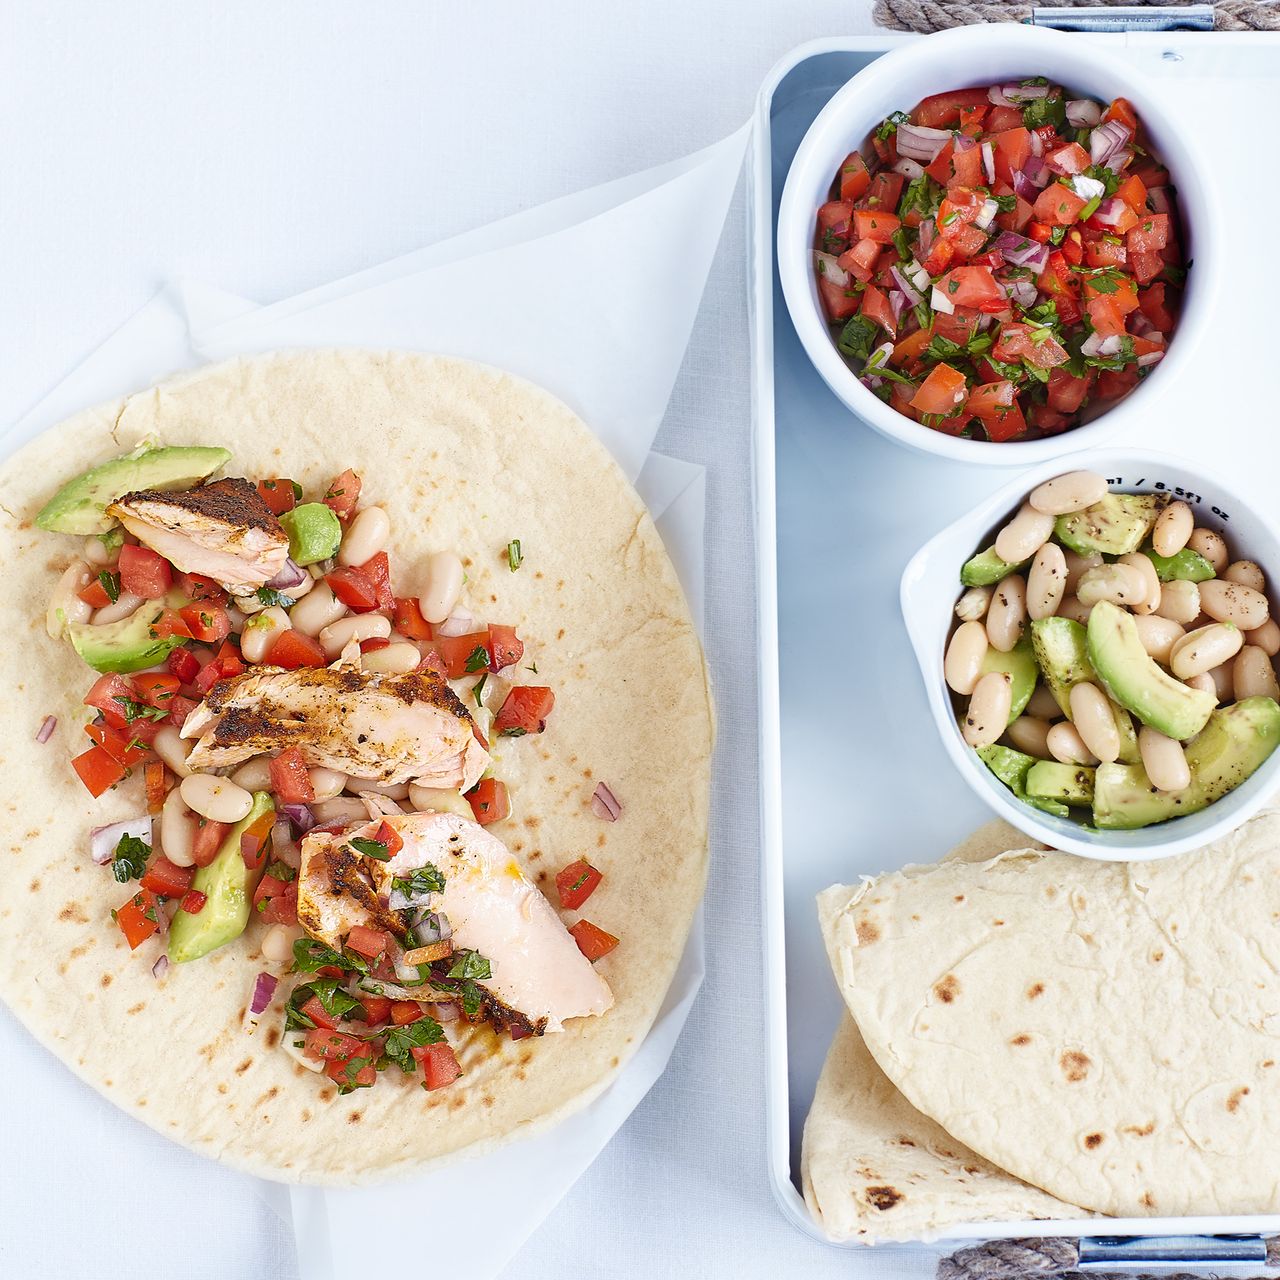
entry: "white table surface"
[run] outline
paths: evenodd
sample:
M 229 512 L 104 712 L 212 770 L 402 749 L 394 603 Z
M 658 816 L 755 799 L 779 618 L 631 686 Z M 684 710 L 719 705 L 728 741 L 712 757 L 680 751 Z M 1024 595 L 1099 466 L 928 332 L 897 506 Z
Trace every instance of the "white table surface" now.
M 488 3 L 214 0 L 0 1 L 0 425 L 16 419 L 170 277 L 190 275 L 267 302 L 541 202 L 688 153 L 729 133 L 747 118 L 763 74 L 784 51 L 812 36 L 869 31 L 869 0 L 652 0 L 636 5 L 550 0 Z M 709 467 L 707 635 L 720 719 L 708 912 L 708 980 L 666 1075 L 602 1156 L 508 1267 L 509 1277 L 649 1276 L 678 1261 L 683 1275 L 925 1275 L 927 1258 L 898 1252 L 851 1256 L 810 1243 L 780 1218 L 766 1184 L 763 1123 L 763 1021 L 760 976 L 746 293 L 745 207 L 740 189 L 658 447 Z M 64 1160 L 97 1159 L 102 1197 L 90 1205 L 62 1202 L 42 1156 L 38 1181 L 18 1154 L 0 1146 L 0 1275 L 78 1276 L 291 1277 L 298 1273 L 290 1229 L 242 1180 L 199 1158 L 174 1162 L 154 1137 L 155 1167 L 66 1152 Z M 193 1211 L 185 1225 L 146 1218 L 147 1189 L 161 1165 L 165 1179 L 181 1179 Z M 78 1104 L 96 1135 L 139 1128 L 84 1089 Z M 419 1235 L 413 1223 L 381 1236 L 370 1265 L 390 1264 L 389 1243 Z M 0 1126 L 24 1101 L 0 1089 Z

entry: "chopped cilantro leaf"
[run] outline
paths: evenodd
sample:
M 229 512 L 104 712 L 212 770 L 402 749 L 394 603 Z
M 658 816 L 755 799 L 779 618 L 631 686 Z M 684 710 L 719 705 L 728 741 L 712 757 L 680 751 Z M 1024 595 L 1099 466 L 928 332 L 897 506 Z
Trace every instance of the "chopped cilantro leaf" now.
M 98 572 L 97 579 L 111 603 L 117 602 L 120 594 L 120 580 L 118 576 L 104 569 Z
M 467 980 L 492 978 L 490 961 L 475 950 L 462 950 L 455 953 L 454 961 L 446 975 L 451 978 Z
M 466 660 L 465 669 L 467 673 L 474 673 L 488 667 L 489 661 L 488 650 L 482 645 L 477 645 Z
M 363 958 L 350 952 L 339 952 L 316 940 L 308 937 L 296 939 L 294 946 L 294 957 L 292 968 L 294 972 L 314 972 L 321 968 L 332 966 L 362 974 L 368 974 L 368 964 Z
M 278 590 L 265 586 L 258 588 L 255 594 L 258 601 L 266 607 L 278 606 L 284 608 L 289 608 L 295 603 L 294 598 L 287 595 Z
M 486 670 L 474 686 L 472 691 L 475 703 L 479 707 L 483 705 L 482 700 L 483 692 L 487 679 L 488 674 Z
M 866 362 L 873 350 L 879 327 L 867 317 L 856 314 L 844 327 L 837 341 L 837 348 L 850 358 Z
M 1066 119 L 1065 103 L 1061 96 L 1034 99 L 1023 106 L 1023 120 L 1026 128 L 1035 129 L 1048 125 L 1058 128 L 1064 124 Z
M 525 736 L 528 732 L 525 728 L 517 726 L 502 729 L 499 733 L 499 737 L 516 737 Z
M 520 540 L 516 539 L 508 543 L 507 550 L 507 556 L 510 572 L 518 571 L 523 559 L 521 544 Z
M 895 134 L 900 124 L 909 123 L 909 118 L 905 112 L 895 111 L 888 116 L 875 130 L 875 138 L 880 141 L 886 141 Z
M 113 699 L 121 706 L 121 713 L 128 725 L 139 719 L 145 719 L 155 722 L 162 720 L 168 717 L 170 713 L 169 709 L 153 707 L 129 698 L 117 695 Z
M 407 897 L 413 897 L 432 892 L 443 892 L 445 885 L 444 877 L 435 865 L 428 863 L 421 868 L 417 869 L 407 878 L 393 878 L 392 887 Z
M 388 846 L 384 842 L 364 837 L 355 837 L 349 841 L 351 846 L 363 855 L 381 862 L 389 861 L 391 856 Z
M 385 1053 L 388 1059 L 396 1064 L 405 1074 L 414 1075 L 416 1063 L 411 1049 L 441 1042 L 444 1038 L 442 1027 L 434 1018 L 425 1015 L 415 1021 L 404 1025 L 390 1027 L 378 1034 L 385 1035 Z
M 112 867 L 114 878 L 121 883 L 140 878 L 145 872 L 147 862 L 152 851 L 151 846 L 139 838 L 125 833 L 121 837 L 113 854 Z

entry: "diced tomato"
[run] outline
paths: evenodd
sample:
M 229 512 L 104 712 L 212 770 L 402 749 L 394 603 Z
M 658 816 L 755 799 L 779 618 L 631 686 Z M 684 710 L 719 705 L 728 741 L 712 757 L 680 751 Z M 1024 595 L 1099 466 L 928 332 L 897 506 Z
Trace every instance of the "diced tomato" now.
M 218 644 L 230 634 L 231 626 L 230 619 L 225 608 L 205 601 L 186 606 L 179 610 L 180 618 L 189 631 L 191 638 L 206 644 Z
M 366 1023 L 371 1026 L 386 1024 L 390 1019 L 390 1013 L 393 1001 L 388 997 L 362 994 L 359 998 L 365 1017 Z
M 193 835 L 192 854 L 194 864 L 199 867 L 208 865 L 215 860 L 231 828 L 228 824 L 199 818 Z
M 1079 196 L 1070 188 L 1055 181 L 1042 190 L 1033 207 L 1033 217 L 1038 221 L 1052 225 L 1070 225 L 1076 222 L 1080 213 L 1088 202 Z
M 565 867 L 556 877 L 556 884 L 562 909 L 577 911 L 596 889 L 603 879 L 602 874 L 584 859 L 580 859 Z
M 88 585 L 77 592 L 78 598 L 94 609 L 104 608 L 112 602 L 100 578 L 95 577 Z M 118 595 L 118 582 L 117 584 L 117 597 Z
M 619 939 L 607 933 L 588 921 L 580 920 L 568 929 L 583 955 L 590 961 L 594 962 L 608 954 L 619 945 Z
M 193 639 L 193 634 L 191 629 L 179 612 L 166 607 L 162 611 L 152 628 L 156 636 L 162 638 L 177 637 L 181 639 Z
M 1015 205 L 1013 210 L 997 213 L 994 222 L 995 226 L 1000 229 L 1022 233 L 1030 221 L 1032 214 L 1032 204 L 1021 197 L 1014 195 Z
M 1046 435 L 1053 435 L 1065 430 L 1072 424 L 1072 417 L 1056 411 L 1046 405 L 1037 403 L 1032 405 L 1027 415 L 1029 426 L 1038 430 Z
M 424 1088 L 432 1091 L 448 1086 L 461 1075 L 461 1066 L 452 1047 L 447 1043 L 442 1042 L 421 1046 L 413 1046 L 410 1053 L 422 1063 L 424 1075 Z
M 160 853 L 154 852 L 140 881 L 143 887 L 160 896 L 171 898 L 182 897 L 189 889 L 195 873 L 194 867 L 179 867 L 172 863 Z
M 540 733 L 544 731 L 555 702 L 554 692 L 547 686 L 518 686 L 510 690 L 494 721 L 494 729 L 497 736 L 522 736 L 529 733 Z
M 1059 317 L 1066 326 L 1078 323 L 1082 316 L 1076 279 L 1062 253 L 1055 252 L 1050 254 L 1046 268 L 1039 278 L 1039 289 L 1050 296 L 1056 304 Z
M 1104 370 L 1099 373 L 1096 384 L 1096 394 L 1099 399 L 1106 400 L 1120 398 L 1126 395 L 1137 385 L 1139 378 L 1137 373 L 1128 369 L 1123 370 Z
M 1129 265 L 1138 284 L 1145 285 L 1158 278 L 1165 268 L 1165 261 L 1158 252 L 1131 252 Z
M 255 910 L 259 909 L 259 904 L 267 900 L 273 899 L 284 893 L 290 882 L 278 878 L 269 874 L 263 874 L 259 880 L 252 897 L 252 903 Z
M 996 407 L 982 419 L 983 427 L 990 441 L 1001 442 L 1024 435 L 1027 429 L 1022 410 L 1015 398 L 1009 406 L 1003 409 Z M 971 402 L 969 406 L 978 415 Z
M 964 345 L 975 335 L 980 314 L 975 308 L 957 307 L 953 313 L 937 312 L 934 315 L 930 333 Z
M 166 796 L 165 771 L 163 763 L 156 761 L 146 764 L 144 772 L 145 790 L 148 812 L 153 815 L 160 813 Z
M 853 215 L 854 230 L 857 240 L 869 240 L 881 244 L 891 244 L 895 233 L 900 225 L 900 220 L 895 214 L 880 210 L 856 210 Z
M 1003 302 L 1005 295 L 989 267 L 967 266 L 952 269 L 938 281 L 936 286 L 955 306 L 979 307 L 982 303 L 997 300 Z
M 954 247 L 957 258 L 971 259 L 983 251 L 989 239 L 988 233 L 975 225 L 965 224 L 953 235 L 950 242 Z M 998 263 L 1001 259 L 997 258 L 994 260 Z
M 431 625 L 423 618 L 417 599 L 407 597 L 394 597 L 393 602 L 393 626 L 396 631 L 410 639 L 417 640 L 431 640 L 433 634 Z
M 1085 241 L 1084 247 L 1084 261 L 1087 266 L 1095 268 L 1102 267 L 1116 267 L 1124 270 L 1128 264 L 1127 246 L 1121 241 L 1108 235 L 1102 235 Z
M 379 1051 L 376 1045 L 366 1045 L 361 1052 L 348 1060 L 327 1062 L 324 1068 L 326 1077 L 348 1088 L 370 1087 L 376 1083 L 377 1071 L 374 1064 Z
M 865 161 L 860 152 L 855 151 L 849 154 L 841 166 L 840 177 L 840 198 L 842 202 L 855 201 L 862 196 L 870 184 L 871 176 Z
M 422 655 L 421 660 L 417 668 L 419 672 L 431 671 L 442 677 L 447 677 L 448 673 L 446 664 L 438 650 L 438 642 L 433 641 L 431 646 L 421 650 Z
M 117 909 L 115 914 L 116 922 L 131 949 L 135 949 L 159 930 L 158 914 L 161 909 L 155 894 L 145 888 L 140 888 L 127 902 Z
M 277 516 L 293 510 L 297 501 L 294 484 L 291 479 L 276 477 L 259 481 L 257 487 L 259 495 L 272 512 Z
M 1116 196 L 1127 204 L 1135 214 L 1141 216 L 1147 213 L 1147 186 L 1137 174 L 1130 174 L 1120 185 L 1116 192 Z
M 488 825 L 506 819 L 510 813 L 509 797 L 505 784 L 492 778 L 484 778 L 465 796 L 471 805 L 477 824 Z
M 918 329 L 897 343 L 890 359 L 890 363 L 902 367 L 910 366 L 920 357 L 927 348 L 932 338 L 932 332 L 927 329 Z
M 525 646 L 512 627 L 490 624 L 488 650 L 490 657 L 489 670 L 495 673 L 518 662 L 524 656 Z
M 457 637 L 437 636 L 432 643 L 446 665 L 449 678 L 456 679 L 470 673 L 484 670 L 489 666 L 490 658 L 488 647 L 489 639 L 488 630 Z
M 959 113 L 959 126 L 961 131 L 976 137 L 981 134 L 983 121 L 991 109 L 989 103 L 961 106 Z
M 84 704 L 100 711 L 105 721 L 114 728 L 123 729 L 128 726 L 124 713 L 123 701 L 138 701 L 137 693 L 132 684 L 121 675 L 112 673 L 100 676 L 89 689 L 83 700 Z
M 1148 320 L 1157 330 L 1167 334 L 1174 328 L 1175 317 L 1166 300 L 1166 285 L 1162 282 L 1153 284 L 1139 291 L 1139 307 Z
M 1111 298 L 1100 296 L 1089 300 L 1086 307 L 1094 331 L 1103 337 L 1124 335 L 1126 326 L 1124 316 Z
M 1053 230 L 1049 225 L 1032 220 L 1026 228 L 1027 237 L 1040 243 L 1046 243 L 1050 240 Z
M 1015 401 L 1015 390 L 1012 382 L 1005 379 L 980 385 L 971 389 L 967 405 L 968 409 L 977 417 L 985 421 L 1003 415 Z
M 1022 171 L 1031 155 L 1031 143 L 1030 132 L 1022 124 L 1019 112 L 1019 121 L 1016 126 L 997 133 L 991 138 L 997 179 L 1012 186 L 1014 174 Z
M 177 581 L 178 589 L 189 599 L 193 601 L 207 600 L 218 604 L 226 602 L 227 594 L 218 582 L 207 576 L 193 573 L 179 573 Z
M 964 375 L 946 363 L 936 364 L 912 397 L 911 406 L 921 413 L 948 416 L 956 412 L 964 402 L 966 395 L 966 381 Z
M 1083 262 L 1083 241 L 1079 228 L 1073 227 L 1067 232 L 1062 241 L 1060 248 L 1061 253 L 1069 265 L 1078 266 Z
M 905 184 L 905 176 L 889 170 L 883 170 L 874 176 L 868 190 L 861 203 L 862 207 L 871 209 L 896 210 Z
M 288 804 L 308 804 L 315 800 L 315 794 L 303 755 L 297 747 L 288 747 L 270 761 L 269 768 L 273 791 L 282 802 Z
M 936 181 L 945 186 L 954 178 L 954 169 L 952 163 L 955 147 L 954 140 L 948 140 L 932 161 L 925 168 L 925 172 Z
M 1109 121 L 1114 120 L 1122 124 L 1134 134 L 1138 128 L 1138 118 L 1131 103 L 1123 97 L 1117 97 L 1102 114 L 1103 121 Z
M 180 909 L 188 915 L 196 915 L 202 911 L 207 901 L 207 895 L 199 891 L 191 890 L 184 895 L 180 904 Z
M 390 611 L 394 608 L 395 602 L 390 583 L 389 557 L 385 551 L 381 551 L 359 566 L 360 571 L 374 584 L 378 608 Z
M 342 566 L 326 575 L 325 580 L 335 596 L 344 604 L 358 612 L 366 612 L 377 608 L 379 604 L 377 584 L 358 566 Z
M 318 640 L 292 628 L 279 633 L 269 647 L 265 660 L 267 664 L 289 669 L 304 667 L 320 667 L 326 665 L 327 658 Z
M 388 638 L 378 637 L 372 637 L 358 642 L 360 650 L 362 654 L 373 652 L 381 649 L 390 647 L 391 642 Z
M 989 105 L 988 90 L 984 88 L 973 88 L 945 92 L 926 97 L 911 114 L 912 123 L 923 127 L 940 129 L 959 123 L 962 109 L 966 107 L 984 107 Z
M 166 660 L 167 669 L 176 677 L 181 684 L 191 684 L 200 670 L 200 661 L 191 649 L 181 646 L 175 649 L 171 650 Z
M 422 1017 L 423 1013 L 421 1005 L 413 1001 L 401 1000 L 392 1002 L 390 1010 L 391 1020 L 397 1026 L 409 1024 L 416 1021 Z
M 164 596 L 172 584 L 173 569 L 169 562 L 153 550 L 144 546 L 125 543 L 120 550 L 118 565 L 122 589 L 146 599 L 157 599 Z
M 126 767 L 112 756 L 100 746 L 94 746 L 72 760 L 72 767 L 92 796 L 97 797 L 110 787 L 122 779 L 126 772 Z
M 362 925 L 354 925 L 346 938 L 346 945 L 350 950 L 368 958 L 379 956 L 387 949 L 389 938 L 385 931 Z
M 346 1060 L 363 1049 L 363 1042 L 357 1038 L 335 1030 L 337 1024 L 335 1019 L 327 1013 L 317 996 L 312 995 L 299 1007 L 299 1011 L 316 1025 L 305 1033 L 304 1052 L 306 1056 L 326 1061 Z
M 404 846 L 404 842 L 398 830 L 385 821 L 380 824 L 372 839 L 385 846 L 390 857 L 394 857 Z
M 1167 169 L 1149 156 L 1134 165 L 1131 172 L 1141 179 L 1148 191 L 1158 187 L 1167 187 L 1170 182 L 1170 176 Z
M 214 657 L 207 662 L 194 679 L 192 683 L 196 691 L 203 696 L 207 695 L 210 689 L 220 680 L 225 678 L 223 672 L 221 663 Z
M 1069 358 L 1067 351 L 1054 339 L 1050 330 L 1021 323 L 1008 323 L 1001 326 L 998 338 L 992 353 L 996 360 L 1007 362 L 1024 360 L 1038 368 L 1050 369 L 1067 362 Z
M 872 239 L 859 242 L 839 256 L 838 265 L 863 284 L 869 282 L 875 274 L 876 263 L 882 251 L 882 246 Z
M 1092 165 L 1091 154 L 1077 143 L 1073 142 L 1046 155 L 1045 162 L 1052 172 L 1068 176 L 1081 174 Z
M 965 225 L 973 223 L 983 208 L 984 198 L 972 189 L 960 186 L 954 186 L 948 189 L 941 202 L 936 217 L 936 223 L 940 233 L 947 238 L 953 238 Z
M 1092 379 L 1091 372 L 1087 371 L 1084 377 L 1075 376 L 1065 369 L 1056 368 L 1050 374 L 1047 386 L 1047 401 L 1050 408 L 1060 413 L 1073 414 L 1079 411 L 1088 394 Z
M 268 842 L 276 816 L 273 810 L 262 815 L 240 835 L 240 851 L 246 867 L 251 871 L 260 870 L 265 862 L 268 849 Z
M 93 723 L 85 726 L 86 733 L 93 742 L 127 770 L 150 755 L 147 745 L 139 738 L 133 735 L 133 729 L 141 729 L 146 722 L 138 721 L 129 729 L 119 731 L 104 723 Z
M 349 469 L 343 472 L 330 483 L 322 501 L 331 508 L 341 521 L 347 521 L 353 513 L 361 493 L 361 479 L 353 470 Z
M 142 672 L 133 676 L 133 684 L 139 691 L 142 700 L 152 707 L 167 709 L 173 697 L 177 695 L 181 683 L 178 677 L 168 673 L 150 672 Z
M 848 319 L 857 312 L 861 296 L 849 286 L 836 284 L 820 271 L 817 280 L 820 296 L 824 310 L 830 320 L 835 321 Z
M 1023 111 L 1017 107 L 994 106 L 988 114 L 985 123 L 987 132 L 993 134 L 1014 129 L 1021 126 L 1023 122 Z
M 945 271 L 954 258 L 955 250 L 951 242 L 938 236 L 921 265 L 931 276 L 936 276 Z
M 947 183 L 948 188 L 957 187 L 971 188 L 984 182 L 985 176 L 981 150 L 978 144 L 971 139 L 966 139 L 971 145 L 963 146 L 957 141 L 951 156 L 951 174 Z
M 1127 246 L 1131 254 L 1157 251 L 1163 249 L 1169 243 L 1170 221 L 1168 214 L 1145 213 L 1140 218 L 1137 224 L 1128 231 L 1126 237 Z
M 817 215 L 817 224 L 819 233 L 830 233 L 847 239 L 853 211 L 853 202 L 840 200 L 842 201 L 829 201 L 820 206 Z
M 267 899 L 260 913 L 264 922 L 268 924 L 283 924 L 292 926 L 298 924 L 297 907 L 298 886 L 296 881 L 291 881 L 285 887 L 283 891 Z
M 167 722 L 179 728 L 183 726 L 188 716 L 198 705 L 197 701 L 181 696 L 175 696 L 170 703 L 170 714 Z
M 864 291 L 860 313 L 885 330 L 891 338 L 896 335 L 896 319 L 887 295 L 883 290 L 873 285 L 868 285 Z

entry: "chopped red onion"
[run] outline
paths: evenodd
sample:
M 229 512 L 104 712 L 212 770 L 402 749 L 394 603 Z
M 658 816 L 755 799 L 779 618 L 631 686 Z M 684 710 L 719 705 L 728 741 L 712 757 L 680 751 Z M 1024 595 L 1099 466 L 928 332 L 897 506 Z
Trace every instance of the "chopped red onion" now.
M 988 185 L 994 184 L 996 177 L 993 149 L 990 141 L 985 141 L 981 144 L 981 148 L 984 170 Z
M 1125 202 L 1114 196 L 1102 200 L 1092 217 L 1100 224 L 1104 226 L 1113 226 L 1117 225 L 1127 209 Z
M 299 835 L 303 835 L 316 825 L 316 819 L 307 804 L 296 803 L 282 805 L 280 810 L 287 818 Z M 273 826 L 273 844 L 275 841 L 275 830 Z M 290 836 L 286 830 L 286 840 Z M 282 825 L 278 821 L 276 826 Z
M 308 575 L 306 570 L 297 565 L 292 559 L 287 559 L 278 574 L 266 583 L 266 587 L 273 589 L 283 591 L 301 584 Z
M 1018 105 L 1008 97 L 1004 92 L 1002 86 L 997 86 L 993 85 L 988 90 L 988 99 L 991 104 L 1004 107 L 1013 107 Z
M 835 287 L 839 289 L 849 288 L 850 283 L 850 276 L 844 269 L 839 266 L 835 256 L 821 251 L 814 251 L 819 275 L 827 280 Z
M 1087 201 L 1102 198 L 1106 189 L 1105 184 L 1097 179 L 1082 174 L 1072 175 L 1070 182 L 1071 188 L 1077 196 Z
M 1037 287 L 1034 282 L 1026 280 L 1015 280 L 1008 283 L 1008 293 L 1012 300 L 1025 309 L 1035 305 L 1038 293 Z
M 611 822 L 616 822 L 622 810 L 620 804 L 607 784 L 600 782 L 592 796 L 591 806 L 594 813 L 602 819 Z
M 956 134 L 954 137 L 954 149 L 955 153 L 965 153 L 976 148 L 979 145 L 976 139 L 966 134 Z
M 1002 231 L 994 243 L 994 249 L 1002 255 L 1006 261 L 1016 266 L 1024 266 L 1041 272 L 1047 264 L 1049 253 L 1048 247 L 1012 231 Z
M 1129 319 L 1133 335 L 1164 343 L 1163 336 L 1141 310 L 1133 312 Z
M 1075 128 L 1091 127 L 1099 123 L 1101 119 L 1102 111 L 1100 104 L 1090 99 L 1068 100 L 1065 107 L 1066 117 L 1069 123 Z
M 1037 131 L 1031 129 L 1029 136 L 1032 158 L 1039 158 L 1043 156 L 1043 141 Z
M 898 154 L 925 163 L 933 161 L 952 137 L 951 131 L 924 127 L 904 123 L 898 126 L 896 137 Z
M 859 380 L 865 386 L 872 391 L 876 391 L 886 383 L 884 378 L 874 375 L 862 375 Z
M 935 285 L 931 291 L 930 305 L 934 311 L 946 314 L 954 314 L 954 304 L 949 296 Z
M 52 735 L 57 725 L 57 717 L 49 715 L 44 718 L 34 740 L 40 744 L 47 743 L 49 739 Z
M 456 1021 L 460 1015 L 459 1005 L 453 1001 L 437 1002 L 432 1006 L 434 1019 L 438 1022 L 445 1023 Z
M 1090 334 L 1081 345 L 1082 354 L 1088 357 L 1101 356 L 1105 358 L 1117 354 L 1121 347 L 1121 338 L 1118 334 L 1105 337 L 1095 332 Z
M 1164 350 L 1160 350 L 1147 353 L 1138 357 L 1137 362 L 1138 367 L 1149 367 L 1157 363 L 1163 359 L 1165 355 Z
M 442 637 L 453 638 L 471 633 L 475 626 L 475 617 L 470 611 L 463 609 L 455 609 L 447 619 L 433 628 L 435 634 Z M 818 254 L 818 258 L 830 258 L 831 255 Z
M 1033 156 L 1029 158 L 1025 166 L 1024 171 L 1030 179 L 1037 190 L 1042 189 L 1052 182 L 1054 175 L 1042 159 Z
M 1173 209 L 1168 186 L 1161 185 L 1149 188 L 1147 192 L 1149 204 L 1154 212 L 1168 214 L 1172 213 Z
M 935 219 L 929 218 L 921 222 L 918 228 L 918 240 L 917 253 L 921 259 L 927 259 L 938 236 L 937 224 Z
M 90 851 L 92 860 L 99 865 L 105 865 L 111 862 L 116 848 L 121 838 L 126 835 L 135 837 L 150 845 L 152 844 L 152 819 L 149 815 L 94 828 L 90 832 Z
M 264 1012 L 270 1003 L 278 986 L 278 978 L 266 972 L 259 972 L 256 978 L 249 1010 L 252 1015 L 259 1016 Z
M 984 202 L 977 216 L 974 221 L 974 225 L 985 231 L 988 229 L 999 211 L 999 207 L 995 200 L 988 198 Z
M 979 332 L 984 331 L 992 324 L 995 318 L 993 314 L 980 312 L 976 318 L 975 323 L 975 330 Z
M 1094 164 L 1106 165 L 1107 161 L 1129 141 L 1131 134 L 1128 128 L 1116 121 L 1106 121 L 1092 130 L 1089 143 L 1091 159 Z
M 167 971 L 169 967 L 170 962 L 167 954 L 162 953 L 153 964 L 152 969 L 153 977 L 158 980 L 162 978 Z
M 888 298 L 894 318 L 895 325 L 899 322 L 908 304 L 906 294 L 900 289 L 891 289 L 888 294 Z
M 1118 174 L 1128 167 L 1133 158 L 1133 152 L 1127 148 L 1121 148 L 1115 152 L 1105 161 L 1103 166 Z
M 1011 173 L 1011 183 L 1015 195 L 1028 202 L 1034 202 L 1038 195 L 1039 190 L 1025 171 L 1016 170 Z
M 919 305 L 923 300 L 923 296 L 916 288 L 899 265 L 895 264 L 890 269 L 891 274 L 907 303 L 914 307 Z
M 1015 82 L 1010 82 L 999 87 L 1003 96 L 1010 100 L 1010 105 L 1018 105 L 1049 96 L 1052 87 L 1046 84 L 1034 84 L 1026 85 Z
M 891 167 L 893 171 L 902 175 L 910 181 L 914 181 L 924 174 L 924 167 L 915 160 L 907 156 L 900 156 Z

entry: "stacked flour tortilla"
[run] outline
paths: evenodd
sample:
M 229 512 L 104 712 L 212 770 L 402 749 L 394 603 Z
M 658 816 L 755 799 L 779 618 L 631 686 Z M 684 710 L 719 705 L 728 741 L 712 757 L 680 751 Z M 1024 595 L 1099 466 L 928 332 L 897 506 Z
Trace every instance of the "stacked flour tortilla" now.
M 1025 845 L 1026 838 L 1000 823 L 984 829 L 948 859 L 819 894 L 819 915 L 832 967 L 849 1012 L 826 1062 L 805 1131 L 801 1173 L 810 1210 L 831 1239 L 871 1242 L 939 1236 L 959 1223 L 1030 1218 L 1274 1213 L 1280 1177 L 1280 813 L 1270 809 L 1212 846 L 1184 857 L 1140 864 L 1094 862 Z

